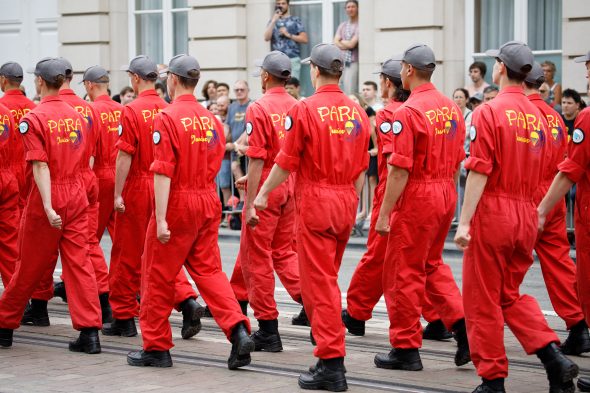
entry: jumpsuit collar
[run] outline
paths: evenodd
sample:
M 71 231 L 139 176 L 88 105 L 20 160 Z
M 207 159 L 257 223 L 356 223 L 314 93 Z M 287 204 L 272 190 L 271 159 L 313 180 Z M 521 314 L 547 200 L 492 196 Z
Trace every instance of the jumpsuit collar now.
M 342 92 L 338 85 L 336 84 L 328 84 L 320 87 L 316 90 L 316 93 L 333 92 Z
M 197 101 L 194 95 L 190 94 L 184 94 L 177 97 L 172 101 L 175 102 L 197 102 Z
M 94 100 L 94 102 L 101 101 L 110 101 L 111 99 L 112 98 L 107 95 L 108 94 L 104 94 L 99 96 Z
M 53 102 L 57 101 L 61 101 L 61 99 L 56 95 L 49 95 L 51 96 L 46 96 L 41 99 L 40 103 Z

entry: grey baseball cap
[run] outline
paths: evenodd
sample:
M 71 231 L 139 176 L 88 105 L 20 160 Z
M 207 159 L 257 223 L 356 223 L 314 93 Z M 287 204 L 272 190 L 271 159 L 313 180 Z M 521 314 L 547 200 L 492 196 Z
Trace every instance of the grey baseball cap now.
M 401 68 L 402 68 L 400 60 L 388 59 L 382 63 L 380 70 L 373 73 L 376 74 L 384 74 L 391 77 L 396 78 L 401 78 Z M 398 58 L 403 55 L 394 55 L 393 58 Z
M 276 77 L 284 79 L 289 79 L 291 75 L 291 61 L 289 57 L 285 54 L 279 51 L 275 50 L 267 54 L 263 60 L 257 60 L 254 65 L 261 68 L 252 74 L 254 76 L 260 76 L 263 69 L 264 70 Z
M 430 71 L 434 70 L 436 66 L 436 62 L 434 53 L 431 48 L 424 44 L 417 43 L 412 45 L 405 50 L 404 53 L 393 57 L 391 60 L 402 61 L 413 66 L 415 68 L 426 71 Z
M 63 57 L 58 57 L 57 59 L 63 63 L 65 65 L 66 69 L 66 77 L 72 77 L 73 75 L 73 67 L 69 60 Z
M 154 81 L 158 80 L 158 73 L 157 64 L 147 56 L 143 55 L 139 55 L 132 59 L 128 65 L 122 67 L 122 70 L 130 72 L 136 74 L 145 80 Z
M 584 63 L 590 61 L 590 51 L 585 55 L 574 58 L 574 62 L 579 63 Z
M 302 64 L 309 64 L 310 62 L 326 70 L 332 74 L 337 74 L 343 71 L 344 67 L 344 61 L 342 55 L 342 51 L 333 44 L 321 43 L 314 46 L 311 52 L 311 56 L 301 61 Z
M 532 69 L 534 62 L 534 57 L 531 50 L 527 44 L 519 41 L 509 41 L 504 44 L 498 49 L 489 50 L 484 53 L 488 56 L 498 58 L 510 69 L 516 72 L 519 72 L 523 74 L 528 74 Z
M 66 65 L 60 58 L 47 57 L 42 59 L 38 62 L 33 70 L 29 72 L 39 76 L 48 82 L 56 82 L 60 75 L 65 78 L 68 73 L 68 71 L 71 72 Z
M 98 65 L 89 67 L 85 72 L 82 79 L 82 83 L 86 81 L 97 83 L 109 83 L 109 76 L 107 70 L 102 67 Z
M 200 66 L 196 58 L 185 54 L 181 54 L 176 56 L 171 59 L 168 67 L 168 71 L 179 76 L 184 77 L 190 79 L 200 79 Z
M 23 69 L 18 63 L 14 62 L 7 62 L 0 67 L 0 76 L 3 76 L 9 79 L 20 81 L 23 79 Z
M 543 70 L 541 66 L 538 62 L 534 62 L 532 69 L 527 75 L 525 79 L 526 82 L 533 84 L 542 84 L 545 80 L 544 74 Z

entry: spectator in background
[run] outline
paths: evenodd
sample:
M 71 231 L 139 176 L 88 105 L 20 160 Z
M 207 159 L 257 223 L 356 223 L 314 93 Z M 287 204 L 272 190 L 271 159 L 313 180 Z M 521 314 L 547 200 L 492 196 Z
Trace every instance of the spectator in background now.
M 470 65 L 469 70 L 469 75 L 473 83 L 464 87 L 468 92 L 470 96 L 475 96 L 476 93 L 484 93 L 484 89 L 490 85 L 484 80 L 487 70 L 486 64 L 480 61 L 476 61 Z
M 562 89 L 561 85 L 554 80 L 556 72 L 556 67 L 554 63 L 550 61 L 546 61 L 541 64 L 543 70 L 545 79 L 545 83 L 549 86 L 549 97 L 547 103 L 558 111 L 557 107 L 561 104 L 562 93 Z
M 465 150 L 468 155 L 469 152 L 469 144 L 470 140 L 469 135 L 470 125 L 471 127 L 472 110 L 467 107 L 467 103 L 469 99 L 469 95 L 468 91 L 464 88 L 457 88 L 453 94 L 453 100 L 457 106 L 461 109 L 463 117 L 465 121 L 465 126 L 466 132 L 464 146 Z
M 219 82 L 218 84 L 217 82 L 216 94 L 217 92 L 217 99 L 222 96 L 226 96 L 229 97 L 230 88 L 229 85 L 223 82 Z
M 294 98 L 299 101 L 304 99 L 305 97 L 301 96 L 300 91 L 300 83 L 298 79 L 296 78 L 291 78 L 285 83 L 285 88 L 290 95 Z
M 379 100 L 377 96 L 378 88 L 376 83 L 372 81 L 364 81 L 362 89 L 362 97 L 368 106 L 369 106 L 376 112 L 383 109 L 383 103 Z
M 299 44 L 304 44 L 308 42 L 308 37 L 303 23 L 299 17 L 290 15 L 289 10 L 289 0 L 276 0 L 275 7 L 275 11 L 264 33 L 264 39 L 271 42 L 271 50 L 277 50 L 283 52 L 290 58 L 292 65 L 291 77 L 300 78 L 301 62 Z
M 572 89 L 567 89 L 563 91 L 561 101 L 562 117 L 567 129 L 568 134 L 571 138 L 574 128 L 574 124 L 577 116 L 581 110 L 583 101 L 579 93 Z
M 120 102 L 123 106 L 131 102 L 135 99 L 135 93 L 134 91 L 131 87 L 127 86 L 123 88 L 119 94 L 120 98 Z
M 224 123 L 226 123 L 227 117 L 228 108 L 230 104 L 230 101 L 228 96 L 226 95 L 222 95 L 224 96 L 218 96 L 217 101 L 216 99 L 217 110 L 220 117 L 220 120 Z
M 161 98 L 166 101 L 169 102 L 167 99 L 166 88 L 164 84 L 162 82 L 158 81 L 155 85 L 155 89 L 157 93 L 160 97 Z
M 477 93 L 474 95 L 469 97 L 467 106 L 473 111 L 483 102 L 483 93 Z
M 345 66 L 343 72 L 340 82 L 341 88 L 347 95 L 358 91 L 358 75 L 359 71 L 358 54 L 359 29 L 358 24 L 358 0 L 348 0 L 345 4 L 346 13 L 349 18 L 348 21 L 342 22 L 337 29 L 333 41 L 336 46 L 343 51 L 343 57 L 345 62 Z
M 209 80 L 203 85 L 202 92 L 201 90 L 202 95 L 205 99 L 202 103 L 207 109 L 211 103 L 216 101 L 217 99 L 217 89 L 218 85 L 216 81 L 214 80 Z
M 493 85 L 488 85 L 483 91 L 483 102 L 487 102 L 492 100 L 493 99 L 498 95 L 499 91 L 498 87 L 497 87 Z

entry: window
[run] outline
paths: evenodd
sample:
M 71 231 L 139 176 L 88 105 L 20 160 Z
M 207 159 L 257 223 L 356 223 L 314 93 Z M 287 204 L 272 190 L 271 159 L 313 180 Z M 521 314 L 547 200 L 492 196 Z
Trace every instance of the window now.
M 485 80 L 491 84 L 492 73 L 491 71 L 495 60 L 484 55 L 486 50 L 498 48 L 502 43 L 512 40 L 526 41 L 533 51 L 536 60 L 540 63 L 548 59 L 557 65 L 556 81 L 561 81 L 562 27 L 562 0 L 465 0 L 466 10 L 466 69 L 472 61 L 479 60 L 485 62 L 488 68 Z
M 145 54 L 158 63 L 167 63 L 175 54 L 188 53 L 188 9 L 187 0 L 128 0 L 130 9 L 129 14 L 131 19 L 129 24 L 130 50 L 130 58 L 140 54 Z

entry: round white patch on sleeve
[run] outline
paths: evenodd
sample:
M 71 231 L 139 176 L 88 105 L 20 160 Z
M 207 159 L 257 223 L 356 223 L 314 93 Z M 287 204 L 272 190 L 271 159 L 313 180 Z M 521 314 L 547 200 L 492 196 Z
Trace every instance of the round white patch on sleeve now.
M 578 128 L 573 131 L 572 138 L 573 143 L 578 144 L 584 141 L 585 137 L 584 131 Z
M 403 129 L 403 126 L 401 122 L 399 121 L 394 121 L 392 125 L 392 129 L 394 134 L 397 135 L 401 133 Z

